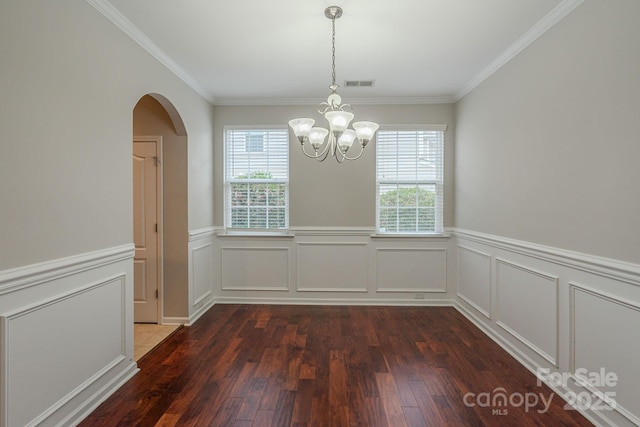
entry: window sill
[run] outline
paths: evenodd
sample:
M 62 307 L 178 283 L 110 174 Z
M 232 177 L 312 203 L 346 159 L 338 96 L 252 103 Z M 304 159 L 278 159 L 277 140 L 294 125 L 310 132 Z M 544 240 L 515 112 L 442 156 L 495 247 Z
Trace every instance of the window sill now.
M 253 238 L 292 238 L 296 236 L 288 231 L 290 230 L 270 231 L 265 231 L 249 230 L 245 231 L 235 230 L 220 230 L 217 234 L 218 237 L 227 238 L 225 237 L 236 238 L 248 237 Z
M 403 233 L 375 233 L 371 235 L 371 238 L 392 239 L 406 238 L 411 239 L 428 239 L 443 238 L 447 238 L 451 237 L 450 233 L 446 232 L 441 233 Z

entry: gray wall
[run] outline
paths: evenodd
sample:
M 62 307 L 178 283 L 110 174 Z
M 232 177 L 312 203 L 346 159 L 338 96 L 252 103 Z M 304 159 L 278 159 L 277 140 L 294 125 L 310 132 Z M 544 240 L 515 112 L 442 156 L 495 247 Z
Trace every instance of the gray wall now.
M 640 26 L 637 22 L 640 12 L 640 3 L 636 0 L 588 0 L 458 103 L 456 107 L 456 203 L 455 223 L 457 227 L 636 263 L 640 262 L 640 199 L 638 191 L 640 180 Z
M 0 270 L 116 246 L 132 242 L 132 111 L 139 99 L 147 93 L 160 93 L 171 101 L 184 120 L 189 142 L 189 228 L 196 229 L 213 225 L 212 176 L 212 106 L 84 1 L 69 0 L 50 2 L 35 0 L 5 0 L 0 3 L 0 54 L 2 58 L 0 88 L 0 139 L 2 146 L 0 164 Z
M 290 225 L 301 227 L 315 226 L 320 227 L 375 227 L 375 141 L 368 145 L 362 158 L 356 161 L 339 164 L 332 159 L 321 163 L 305 157 L 300 150 L 300 145 L 290 131 Z M 326 127 L 326 120 L 316 111 L 317 105 L 300 106 L 216 106 L 214 113 L 215 135 L 214 139 L 215 207 L 215 225 L 223 226 L 223 126 L 238 125 L 280 125 L 287 127 L 288 120 L 298 117 L 312 117 L 321 126 Z M 445 207 L 444 218 L 445 226 L 453 226 L 453 199 L 454 113 L 452 104 L 431 105 L 354 105 L 355 120 L 370 120 L 386 125 L 449 124 L 448 129 L 445 133 Z

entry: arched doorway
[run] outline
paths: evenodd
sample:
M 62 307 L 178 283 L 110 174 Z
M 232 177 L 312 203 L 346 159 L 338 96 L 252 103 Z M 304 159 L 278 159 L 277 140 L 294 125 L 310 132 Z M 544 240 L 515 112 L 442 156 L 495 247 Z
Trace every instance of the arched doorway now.
M 158 244 L 157 251 L 150 256 L 157 256 L 157 265 L 150 267 L 157 270 L 157 295 L 152 284 L 143 282 L 154 278 L 144 271 L 146 260 L 134 261 L 134 321 L 139 322 L 165 324 L 175 324 L 184 323 L 184 319 L 188 318 L 188 259 L 187 136 L 185 126 L 177 110 L 167 98 L 158 94 L 148 94 L 141 98 L 133 109 L 134 161 L 134 233 L 136 228 L 135 221 L 144 221 L 147 232 L 135 236 L 136 244 L 136 258 L 138 254 L 138 246 L 144 246 L 141 242 L 157 237 Z M 154 172 L 150 172 L 151 166 L 157 166 L 157 210 L 154 222 L 157 226 L 157 234 L 152 234 L 155 230 L 150 222 L 152 215 L 147 219 L 141 219 L 143 213 L 148 214 L 147 209 L 141 206 L 141 201 L 136 202 L 136 197 L 140 197 L 140 188 L 146 181 L 150 181 Z M 145 169 L 147 173 L 146 177 L 139 176 Z M 138 166 L 136 166 L 136 151 L 138 151 Z M 152 306 L 154 302 L 156 306 L 155 314 Z M 156 154 L 151 150 L 155 145 Z M 145 285 L 136 287 L 136 283 Z M 146 305 L 146 309 L 137 309 Z

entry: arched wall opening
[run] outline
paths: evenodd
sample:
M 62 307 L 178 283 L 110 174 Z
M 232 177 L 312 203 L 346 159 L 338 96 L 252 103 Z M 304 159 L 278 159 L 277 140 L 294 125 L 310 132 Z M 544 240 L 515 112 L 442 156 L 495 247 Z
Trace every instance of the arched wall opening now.
M 160 281 L 163 287 L 161 291 L 163 307 L 158 323 L 184 323 L 188 316 L 189 297 L 188 292 L 188 201 L 187 180 L 188 170 L 187 151 L 187 135 L 183 120 L 177 110 L 169 100 L 160 94 L 147 94 L 140 99 L 133 110 L 133 136 L 162 136 L 162 172 L 163 176 L 162 195 L 162 267 L 163 277 Z

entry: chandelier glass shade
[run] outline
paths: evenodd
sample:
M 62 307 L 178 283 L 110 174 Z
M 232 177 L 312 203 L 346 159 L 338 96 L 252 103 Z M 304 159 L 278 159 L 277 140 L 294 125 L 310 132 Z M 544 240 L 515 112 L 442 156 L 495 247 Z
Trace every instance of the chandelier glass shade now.
M 361 157 L 367 144 L 373 139 L 379 126 L 377 123 L 366 121 L 359 121 L 352 124 L 353 129 L 348 128 L 354 118 L 350 104 L 343 104 L 340 96 L 337 92 L 338 86 L 335 81 L 335 20 L 341 16 L 343 12 L 339 6 L 329 6 L 325 11 L 325 16 L 332 20 L 332 83 L 329 87 L 331 92 L 326 101 L 319 104 L 318 113 L 323 114 L 329 125 L 329 130 L 314 126 L 316 120 L 309 118 L 298 118 L 289 121 L 289 125 L 300 143 L 303 153 L 308 157 L 323 161 L 330 155 L 340 163 L 346 160 L 355 160 Z M 347 152 L 357 139 L 361 151 L 355 156 L 348 156 Z M 310 145 L 314 153 L 308 153 L 306 147 Z

